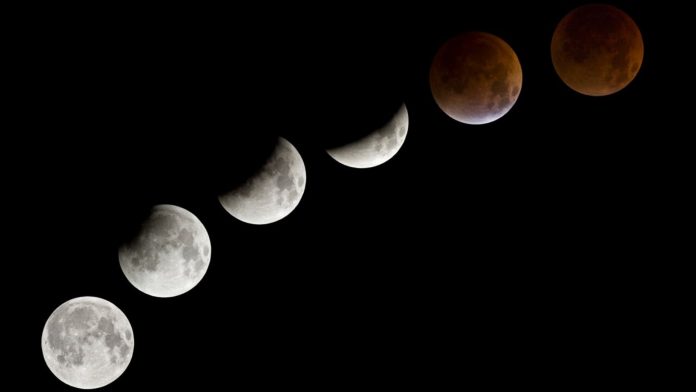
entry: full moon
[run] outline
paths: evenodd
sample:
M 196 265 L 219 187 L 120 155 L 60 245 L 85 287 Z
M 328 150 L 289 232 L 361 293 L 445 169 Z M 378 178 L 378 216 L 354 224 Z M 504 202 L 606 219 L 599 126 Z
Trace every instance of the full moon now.
M 553 35 L 551 46 L 552 61 L 556 71 L 565 84 L 577 92 L 591 96 L 606 96 L 620 91 L 633 80 L 641 67 L 644 51 L 642 36 L 638 27 L 630 17 L 618 8 L 608 5 L 593 4 L 580 7 L 572 11 L 561 20 Z
M 409 119 L 406 105 L 402 104 L 400 108 L 386 125 L 363 138 L 340 147 L 327 150 L 328 154 L 341 164 L 355 168 L 371 168 L 382 164 L 390 159 L 399 151 L 405 140 L 409 124 Z
M 58 379 L 74 388 L 91 389 L 102 387 L 116 380 L 126 369 L 130 363 L 134 347 L 133 331 L 127 318 L 122 311 L 113 304 L 103 299 L 95 297 L 78 297 L 63 303 L 49 317 L 45 325 L 42 336 L 42 349 L 44 358 L 49 368 Z
M 276 146 L 269 159 L 260 170 L 239 187 L 219 197 L 220 203 L 229 214 L 244 222 L 257 225 L 273 223 L 289 215 L 299 203 L 304 192 L 306 181 L 306 171 L 302 158 L 293 145 L 283 138 L 279 138 Z
M 199 283 L 207 271 L 211 257 L 211 243 L 206 229 L 194 214 L 182 208 L 171 205 L 157 205 L 152 210 L 150 215 L 144 222 L 138 235 L 119 249 L 119 260 L 121 268 L 127 278 L 138 290 L 156 297 L 173 297 L 187 292 Z
M 502 117 L 513 107 L 520 93 L 522 84 L 522 71 L 520 63 L 513 49 L 503 40 L 491 34 L 480 32 L 469 32 L 453 37 L 440 48 L 435 56 L 430 69 L 430 85 L 434 99 L 442 111 L 455 120 L 463 123 L 476 125 L 490 123 Z

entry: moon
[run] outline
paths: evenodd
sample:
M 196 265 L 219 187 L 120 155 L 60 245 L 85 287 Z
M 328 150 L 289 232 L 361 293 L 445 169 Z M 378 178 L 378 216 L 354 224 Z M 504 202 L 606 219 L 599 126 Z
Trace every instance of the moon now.
M 180 207 L 172 205 L 156 205 L 152 210 L 148 218 L 144 221 L 138 234 L 133 240 L 121 246 L 119 250 L 119 260 L 121 268 L 127 279 L 139 290 L 152 296 L 165 298 L 180 295 L 189 291 L 199 283 L 207 271 L 211 257 L 211 245 L 209 236 L 204 226 L 194 214 Z
M 622 90 L 635 78 L 642 64 L 644 50 L 642 37 L 639 28 L 631 18 L 620 9 L 610 5 L 592 4 L 579 7 L 567 14 L 558 25 L 552 37 L 551 50 L 552 62 L 557 73 L 564 83 L 577 92 L 591 96 L 606 96 Z
M 436 53 L 430 69 L 430 85 L 433 97 L 440 109 L 453 119 L 462 123 L 476 125 L 490 123 L 502 117 L 513 107 L 520 93 L 522 85 L 522 71 L 520 63 L 515 52 L 505 41 L 491 34 L 480 32 L 467 32 L 451 38 Z
M 116 380 L 127 368 L 133 355 L 134 343 L 133 331 L 128 319 L 120 309 L 110 302 L 96 297 L 78 297 L 63 303 L 49 317 L 44 327 L 42 335 L 42 350 L 45 361 L 52 373 L 61 381 L 73 387 L 84 389 L 92 389 L 102 387 Z
M 303 195 L 306 183 L 306 170 L 302 159 L 299 153 L 292 144 L 283 138 L 279 138 L 277 143 L 270 157 L 261 169 L 239 187 L 218 197 L 219 201 L 225 210 L 234 217 L 246 223 L 259 225 L 272 223 L 282 219 L 291 213 L 299 203 Z
M 400 108 L 386 125 L 363 138 L 340 147 L 327 150 L 328 154 L 337 161 L 346 166 L 354 168 L 370 168 L 383 164 L 394 156 L 399 150 L 403 144 L 407 134 L 409 123 L 408 111 L 405 104 L 402 104 Z

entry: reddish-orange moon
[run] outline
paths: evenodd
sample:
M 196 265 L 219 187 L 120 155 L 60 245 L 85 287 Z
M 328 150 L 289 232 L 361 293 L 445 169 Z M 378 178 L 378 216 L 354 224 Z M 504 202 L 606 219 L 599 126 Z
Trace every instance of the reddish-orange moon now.
M 592 4 L 579 7 L 567 14 L 559 23 L 552 37 L 551 54 L 554 67 L 560 78 L 572 89 L 583 94 L 593 96 L 603 96 L 613 94 L 627 86 L 635 77 L 641 67 L 644 53 L 643 41 L 639 28 L 630 16 L 614 6 L 598 4 Z
M 471 32 L 461 34 L 450 39 L 436 53 L 430 69 L 430 85 L 433 96 L 440 109 L 453 119 L 466 124 L 485 124 L 497 120 L 508 112 L 516 102 L 522 86 L 522 71 L 520 63 L 514 51 L 505 41 L 491 34 L 479 32 Z

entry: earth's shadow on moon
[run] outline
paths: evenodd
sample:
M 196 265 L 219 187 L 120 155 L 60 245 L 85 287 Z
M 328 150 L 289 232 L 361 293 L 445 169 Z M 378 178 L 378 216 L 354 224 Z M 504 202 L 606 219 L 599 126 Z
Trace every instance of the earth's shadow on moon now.
M 300 77 L 296 88 L 306 91 L 291 116 L 318 146 L 327 149 L 339 147 L 362 138 L 387 124 L 406 100 L 411 53 L 406 46 L 407 38 L 403 32 L 386 32 L 363 25 L 358 33 L 352 29 L 350 34 L 333 31 L 325 37 L 331 44 L 310 42 L 307 55 L 297 69 Z
M 244 184 L 247 180 L 253 177 L 266 163 L 271 157 L 277 145 L 279 136 L 266 132 L 259 132 L 260 134 L 252 138 L 233 138 L 234 146 L 227 145 L 227 143 L 215 143 L 215 140 L 208 141 L 211 153 L 205 160 L 205 166 L 208 171 L 203 189 L 204 193 L 217 196 L 233 190 Z
M 371 134 L 380 129 L 389 123 L 397 112 L 403 103 L 403 98 L 394 93 L 372 94 L 367 91 L 361 94 L 366 97 L 361 102 L 345 106 L 355 112 L 347 115 L 343 120 L 332 122 L 329 130 L 320 137 L 322 146 L 328 149 L 336 148 L 361 139 Z
M 169 164 L 165 153 L 159 153 L 152 159 L 137 157 L 136 161 L 147 162 L 143 167 L 125 167 L 123 175 L 129 179 L 128 187 L 123 189 L 111 189 L 118 196 L 119 202 L 110 213 L 116 234 L 111 241 L 112 246 L 118 247 L 135 239 L 140 232 L 143 223 L 148 219 L 154 206 L 160 204 L 172 204 L 188 209 L 193 205 L 217 203 L 216 197 L 235 189 L 244 183 L 262 168 L 271 156 L 277 144 L 278 136 L 263 131 L 254 136 L 234 137 L 228 138 L 226 143 L 221 143 L 219 139 L 208 135 L 167 147 L 164 151 L 186 149 L 191 151 L 186 165 Z M 172 153 L 172 159 L 177 155 Z M 195 208 L 192 213 L 196 214 Z

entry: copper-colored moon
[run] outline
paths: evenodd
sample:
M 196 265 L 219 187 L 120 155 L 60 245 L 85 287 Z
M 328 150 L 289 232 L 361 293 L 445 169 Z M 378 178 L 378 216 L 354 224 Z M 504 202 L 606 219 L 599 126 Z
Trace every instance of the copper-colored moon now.
M 553 35 L 551 46 L 551 54 L 554 67 L 560 78 L 572 89 L 583 94 L 593 96 L 603 96 L 615 93 L 627 86 L 635 77 L 641 67 L 644 51 L 642 36 L 636 23 L 623 11 L 611 5 L 592 4 L 579 7 L 572 11 L 561 20 Z
M 466 124 L 485 124 L 497 120 L 508 112 L 515 103 L 520 93 L 522 82 L 522 71 L 520 63 L 513 49 L 503 40 L 491 34 L 479 32 L 470 32 L 461 34 L 450 39 L 436 53 L 430 69 L 430 85 L 433 96 L 440 109 L 453 119 Z

